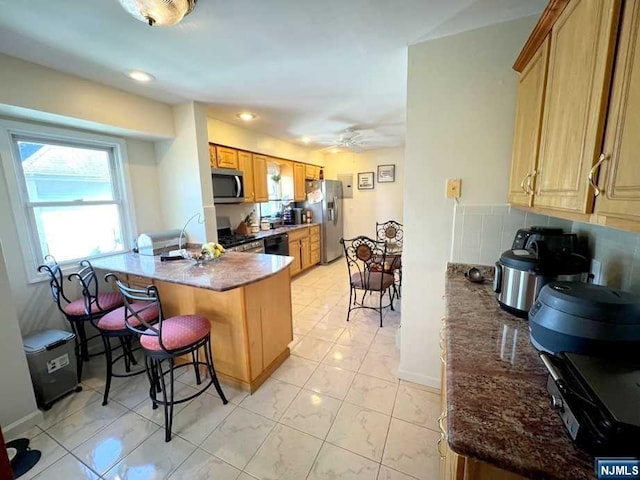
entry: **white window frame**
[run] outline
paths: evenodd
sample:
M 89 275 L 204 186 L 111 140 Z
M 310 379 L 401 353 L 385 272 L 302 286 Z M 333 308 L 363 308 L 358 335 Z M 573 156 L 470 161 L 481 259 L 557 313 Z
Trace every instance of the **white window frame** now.
M 0 153 L 12 209 L 24 262 L 26 276 L 29 284 L 47 280 L 46 275 L 37 272 L 37 268 L 42 262 L 42 254 L 40 240 L 33 213 L 34 205 L 29 199 L 19 153 L 17 149 L 16 139 L 24 139 L 72 146 L 104 149 L 109 151 L 110 159 L 110 169 L 114 194 L 121 218 L 123 241 L 123 251 L 87 257 L 96 258 L 112 255 L 130 250 L 134 233 L 135 217 L 130 188 L 131 184 L 127 160 L 126 143 L 124 139 L 70 129 L 4 120 L 0 120 Z M 64 271 L 72 271 L 82 258 L 67 262 L 61 262 Z M 102 202 L 81 202 L 77 205 L 101 204 Z M 73 205 L 69 201 L 62 204 Z

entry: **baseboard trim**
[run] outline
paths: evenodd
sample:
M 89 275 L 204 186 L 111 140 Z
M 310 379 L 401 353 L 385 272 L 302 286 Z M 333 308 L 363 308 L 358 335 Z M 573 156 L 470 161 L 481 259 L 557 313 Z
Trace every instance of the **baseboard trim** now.
M 402 369 L 398 369 L 397 375 L 401 379 L 433 388 L 439 390 L 440 390 L 441 386 L 440 378 L 432 377 L 413 372 L 407 371 Z
M 42 422 L 44 418 L 43 413 L 39 410 L 35 410 L 29 414 L 3 428 L 3 434 L 5 438 L 10 438 L 16 435 L 27 431 L 34 427 L 38 424 Z

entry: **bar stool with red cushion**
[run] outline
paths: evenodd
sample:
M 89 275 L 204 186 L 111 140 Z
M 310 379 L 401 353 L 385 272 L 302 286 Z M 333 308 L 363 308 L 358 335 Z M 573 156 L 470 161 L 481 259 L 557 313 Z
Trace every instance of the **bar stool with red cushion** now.
M 132 371 L 130 365 L 138 365 L 133 353 L 141 347 L 134 348 L 133 341 L 137 338 L 137 334 L 131 331 L 127 326 L 125 320 L 128 309 L 123 305 L 100 318 L 96 325 L 101 334 L 104 346 L 106 359 L 106 380 L 102 406 L 107 405 L 112 378 L 123 378 L 135 376 L 144 373 L 146 369 L 142 368 Z M 137 312 L 149 325 L 157 322 L 159 313 L 157 307 L 145 308 L 147 304 L 143 302 L 136 302 L 131 305 L 131 309 Z M 114 372 L 113 366 L 122 359 L 124 363 L 125 372 Z M 142 325 L 135 316 L 129 320 L 133 326 L 138 327 Z M 112 347 L 111 342 L 114 338 L 119 341 L 120 347 Z M 112 353 L 119 348 L 122 348 L 122 353 L 114 358 Z
M 121 282 L 115 274 L 109 274 L 106 278 L 115 282 L 122 295 L 126 311 L 125 322 L 128 329 L 140 335 L 140 344 L 145 354 L 145 365 L 150 384 L 150 395 L 154 409 L 163 404 L 165 419 L 165 441 L 170 442 L 174 405 L 189 401 L 203 393 L 213 384 L 224 405 L 228 402 L 222 390 L 215 371 L 211 349 L 210 330 L 210 323 L 207 318 L 199 315 L 181 315 L 165 318 L 157 286 L 152 285 L 144 289 L 133 289 Z M 207 366 L 210 379 L 201 389 L 192 395 L 178 400 L 174 399 L 174 369 L 193 365 L 197 384 L 201 384 L 199 365 Z M 156 308 L 159 320 L 154 326 L 145 319 L 145 311 Z M 191 355 L 192 361 L 176 365 L 176 358 L 185 355 Z M 204 349 L 204 362 L 199 361 L 199 350 Z M 158 390 L 162 391 L 162 399 L 158 399 Z M 168 368 L 163 371 L 163 362 L 168 364 Z M 169 375 L 168 385 L 164 378 Z
M 79 281 L 82 297 L 72 302 L 64 292 L 64 281 L 61 268 L 53 256 L 47 255 L 45 259 L 45 263 L 37 268 L 39 273 L 46 273 L 49 277 L 52 297 L 58 308 L 69 322 L 75 337 L 75 353 L 77 360 L 77 373 L 78 383 L 81 379 L 84 361 L 88 361 L 90 356 L 100 355 L 104 352 L 98 352 L 90 355 L 88 351 L 88 342 L 101 335 L 98 334 L 87 338 L 86 327 L 86 322 L 93 322 L 109 312 L 123 305 L 121 297 L 118 292 L 111 292 L 99 293 L 95 273 L 89 261 L 82 261 L 78 272 L 70 275 L 67 280 L 71 282 L 74 278 Z

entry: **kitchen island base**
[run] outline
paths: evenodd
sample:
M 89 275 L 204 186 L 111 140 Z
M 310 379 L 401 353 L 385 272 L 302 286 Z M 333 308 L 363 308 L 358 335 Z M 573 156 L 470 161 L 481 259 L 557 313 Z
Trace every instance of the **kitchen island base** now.
M 288 344 L 293 340 L 290 281 L 289 269 L 285 269 L 280 272 L 256 283 L 221 292 L 156 280 L 153 282 L 159 290 L 165 317 L 195 313 L 207 317 L 211 324 L 211 339 L 215 368 L 220 379 L 253 393 L 289 355 Z

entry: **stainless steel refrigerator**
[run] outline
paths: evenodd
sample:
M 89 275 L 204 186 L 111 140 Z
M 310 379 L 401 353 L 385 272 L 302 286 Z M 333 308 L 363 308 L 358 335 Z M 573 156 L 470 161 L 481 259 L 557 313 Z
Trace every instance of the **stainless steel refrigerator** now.
M 334 260 L 343 255 L 343 248 L 339 241 L 343 236 L 343 201 L 342 182 L 334 180 L 321 180 L 317 181 L 306 181 L 307 200 L 304 204 L 304 208 L 312 211 L 312 222 L 320 224 L 321 246 L 321 263 L 325 264 Z

